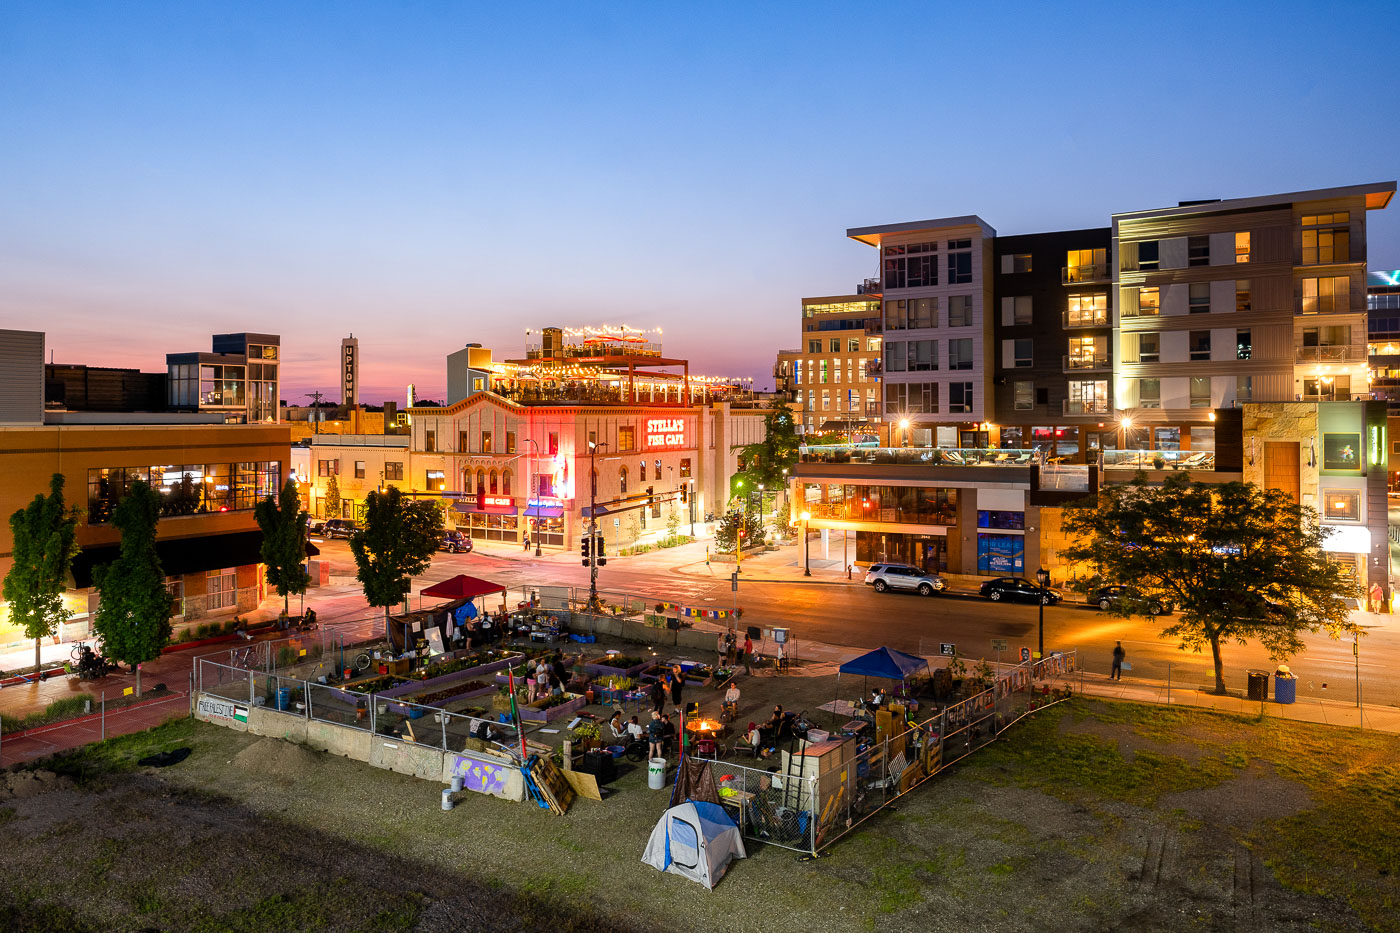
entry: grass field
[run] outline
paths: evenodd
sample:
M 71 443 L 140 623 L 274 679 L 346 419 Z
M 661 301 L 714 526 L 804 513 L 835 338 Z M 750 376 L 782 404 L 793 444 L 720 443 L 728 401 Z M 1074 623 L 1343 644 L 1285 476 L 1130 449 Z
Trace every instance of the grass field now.
M 815 861 L 800 861 L 790 851 L 754 847 L 713 892 L 640 864 L 641 850 L 667 795 L 648 790 L 641 770 L 624 775 L 606 803 L 579 802 L 567 817 L 471 794 L 450 813 L 438 809 L 438 786 L 280 743 L 185 720 L 90 748 L 50 765 L 56 776 L 9 776 L 0 793 L 0 821 L 11 844 L 0 850 L 0 928 L 24 930 L 333 930 L 337 931 L 632 930 L 662 926 L 701 931 L 1024 930 L 1400 930 L 1400 737 L 1079 698 L 1020 723 L 999 742 L 938 777 Z M 184 763 L 158 771 L 133 765 L 144 753 L 185 745 L 194 751 Z

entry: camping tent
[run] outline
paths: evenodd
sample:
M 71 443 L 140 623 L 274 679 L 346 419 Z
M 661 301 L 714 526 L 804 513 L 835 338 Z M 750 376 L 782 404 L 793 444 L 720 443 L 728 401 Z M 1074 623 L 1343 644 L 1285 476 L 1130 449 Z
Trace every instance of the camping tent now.
M 669 871 L 698 882 L 712 889 L 723 876 L 732 858 L 746 858 L 746 853 L 740 831 L 721 805 L 698 801 L 687 801 L 665 811 L 652 831 L 642 859 L 646 863 L 662 871 Z

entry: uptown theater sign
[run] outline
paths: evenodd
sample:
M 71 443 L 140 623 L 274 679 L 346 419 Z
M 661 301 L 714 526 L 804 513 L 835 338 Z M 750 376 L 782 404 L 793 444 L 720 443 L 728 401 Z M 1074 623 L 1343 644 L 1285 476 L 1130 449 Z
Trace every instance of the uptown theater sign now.
M 645 447 L 649 450 L 673 450 L 688 448 L 685 419 L 681 418 L 646 419 L 645 426 Z

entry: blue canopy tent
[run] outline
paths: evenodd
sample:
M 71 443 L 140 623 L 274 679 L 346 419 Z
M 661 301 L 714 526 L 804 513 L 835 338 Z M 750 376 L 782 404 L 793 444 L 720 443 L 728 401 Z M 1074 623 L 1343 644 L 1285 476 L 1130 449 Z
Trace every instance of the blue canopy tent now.
M 832 704 L 834 716 L 835 700 L 839 698 L 839 682 L 842 674 L 862 675 L 867 678 L 871 676 L 903 682 L 921 668 L 928 672 L 928 664 L 926 660 L 885 646 L 846 662 L 839 667 L 836 683 L 837 687 L 837 696 Z

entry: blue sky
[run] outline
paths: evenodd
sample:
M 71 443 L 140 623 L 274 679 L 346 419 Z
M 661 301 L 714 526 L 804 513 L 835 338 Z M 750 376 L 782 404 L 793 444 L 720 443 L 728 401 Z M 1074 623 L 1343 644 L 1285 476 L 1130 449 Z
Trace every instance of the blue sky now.
M 58 361 L 163 369 L 165 352 L 206 349 L 210 333 L 243 330 L 283 334 L 285 399 L 317 388 L 339 393 L 335 358 L 342 335 L 360 337 L 364 399 L 398 398 L 409 380 L 425 395 L 443 394 L 445 353 L 472 340 L 514 357 L 528 327 L 611 322 L 664 328 L 667 354 L 690 357 L 693 370 L 769 381 L 774 351 L 797 344 L 799 298 L 846 292 L 876 269 L 874 251 L 844 239 L 846 227 L 977 212 L 1003 234 L 1106 225 L 1110 211 L 1397 178 L 1400 143 L 1393 118 L 1400 73 L 1386 47 L 1400 28 L 1400 4 L 769 4 L 765 5 L 340 3 L 10 3 L 0 19 L 0 327 L 46 330 Z M 1400 269 L 1400 204 L 1370 215 L 1371 267 Z

